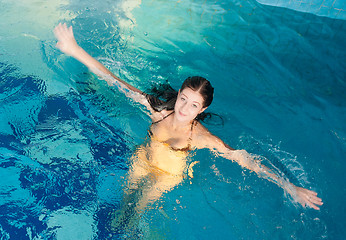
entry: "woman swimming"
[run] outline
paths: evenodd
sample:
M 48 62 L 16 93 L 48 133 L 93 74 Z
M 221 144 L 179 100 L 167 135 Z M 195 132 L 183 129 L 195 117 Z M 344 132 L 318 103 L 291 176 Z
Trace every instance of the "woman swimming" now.
M 286 180 L 279 177 L 270 169 L 262 164 L 244 150 L 236 150 L 227 145 L 219 138 L 208 131 L 199 121 L 213 100 L 213 94 L 214 90 L 209 81 L 201 77 L 191 77 L 185 80 L 178 93 L 167 101 L 163 101 L 146 94 L 117 77 L 80 47 L 75 40 L 72 28 L 60 23 L 54 30 L 55 35 L 58 40 L 57 47 L 63 52 L 73 57 L 83 63 L 93 72 L 108 82 L 109 85 L 115 85 L 129 98 L 145 106 L 152 121 L 149 132 L 149 140 L 137 149 L 133 157 L 128 175 L 127 186 L 128 196 L 142 184 L 151 183 L 150 187 L 142 188 L 139 199 L 134 208 L 138 211 L 143 210 L 148 204 L 160 198 L 163 192 L 170 190 L 182 181 L 187 171 L 187 158 L 190 150 L 207 148 L 218 153 L 223 157 L 236 162 L 243 167 L 253 171 L 273 182 L 285 190 L 298 202 L 304 207 L 307 206 L 319 210 L 319 206 L 323 204 L 316 192 L 294 185 Z M 146 183 L 142 179 L 151 179 Z

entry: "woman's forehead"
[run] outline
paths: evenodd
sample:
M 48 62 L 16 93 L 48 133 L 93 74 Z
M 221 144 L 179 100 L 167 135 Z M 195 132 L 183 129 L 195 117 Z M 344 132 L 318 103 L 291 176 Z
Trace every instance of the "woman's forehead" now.
M 180 93 L 184 95 L 191 100 L 202 103 L 204 100 L 201 94 L 197 91 L 191 90 L 193 89 L 186 87 L 188 88 L 183 89 Z

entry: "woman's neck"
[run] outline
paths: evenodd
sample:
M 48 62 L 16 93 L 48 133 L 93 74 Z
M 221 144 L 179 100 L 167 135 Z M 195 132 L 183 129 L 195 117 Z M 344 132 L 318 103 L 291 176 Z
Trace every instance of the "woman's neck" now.
M 182 130 L 190 127 L 193 121 L 194 120 L 190 121 L 179 121 L 176 117 L 175 113 L 173 113 L 173 116 L 171 122 L 172 130 Z

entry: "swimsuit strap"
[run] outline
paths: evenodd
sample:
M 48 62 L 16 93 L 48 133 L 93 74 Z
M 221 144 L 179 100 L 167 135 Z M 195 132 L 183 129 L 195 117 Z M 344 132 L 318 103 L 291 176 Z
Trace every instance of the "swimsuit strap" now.
M 192 150 L 191 147 L 192 138 L 193 128 L 195 121 L 194 119 L 191 125 L 190 137 L 189 137 L 187 146 L 183 148 L 179 149 L 177 149 L 170 147 L 174 150 L 179 151 L 184 151 L 184 152 Z
M 157 121 L 152 123 L 152 124 L 156 124 L 162 121 L 168 117 L 169 116 L 173 114 L 174 112 L 173 110 L 172 112 L 168 114 L 161 119 Z
M 195 120 L 193 120 L 191 124 L 191 127 L 190 136 L 188 140 L 190 142 L 187 144 L 191 145 L 190 144 L 192 140 L 192 137 L 193 129 L 195 122 Z
M 176 149 L 170 146 L 173 150 L 178 151 L 187 151 L 191 150 L 191 146 L 192 138 L 193 128 L 195 124 L 196 120 L 193 120 L 191 124 L 190 135 L 188 139 L 188 143 L 187 147 L 182 148 L 180 149 Z M 162 121 L 174 113 L 174 111 L 172 111 L 172 112 L 168 114 L 161 119 L 157 121 L 152 123 L 153 124 L 151 125 L 156 124 Z M 151 130 L 151 128 L 149 128 L 148 133 L 151 138 L 153 138 L 153 134 Z

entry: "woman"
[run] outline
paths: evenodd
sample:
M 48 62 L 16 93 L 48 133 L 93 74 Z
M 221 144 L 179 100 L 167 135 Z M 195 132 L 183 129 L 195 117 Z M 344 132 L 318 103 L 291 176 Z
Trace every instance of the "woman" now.
M 213 89 L 209 81 L 201 77 L 193 77 L 186 79 L 177 95 L 166 102 L 147 95 L 115 76 L 99 62 L 82 49 L 76 42 L 73 33 L 72 27 L 68 27 L 64 24 L 59 24 L 54 31 L 55 35 L 58 40 L 57 47 L 63 52 L 75 58 L 84 64 L 92 71 L 108 82 L 109 85 L 115 85 L 130 98 L 146 107 L 153 122 L 150 128 L 149 134 L 150 138 L 148 142 L 139 147 L 133 157 L 128 177 L 128 191 L 138 189 L 142 179 L 149 177 L 153 181 L 149 181 L 152 185 L 148 188 L 142 189 L 141 196 L 135 207 L 137 211 L 144 209 L 147 204 L 160 198 L 163 192 L 168 191 L 181 182 L 187 167 L 186 159 L 189 150 L 207 148 L 218 153 L 225 158 L 236 162 L 243 167 L 247 168 L 274 182 L 285 190 L 298 202 L 304 207 L 307 206 L 319 210 L 319 206 L 323 204 L 317 193 L 294 185 L 279 177 L 268 168 L 257 161 L 244 150 L 234 150 L 217 137 L 210 133 L 199 121 L 205 111 L 213 100 Z

